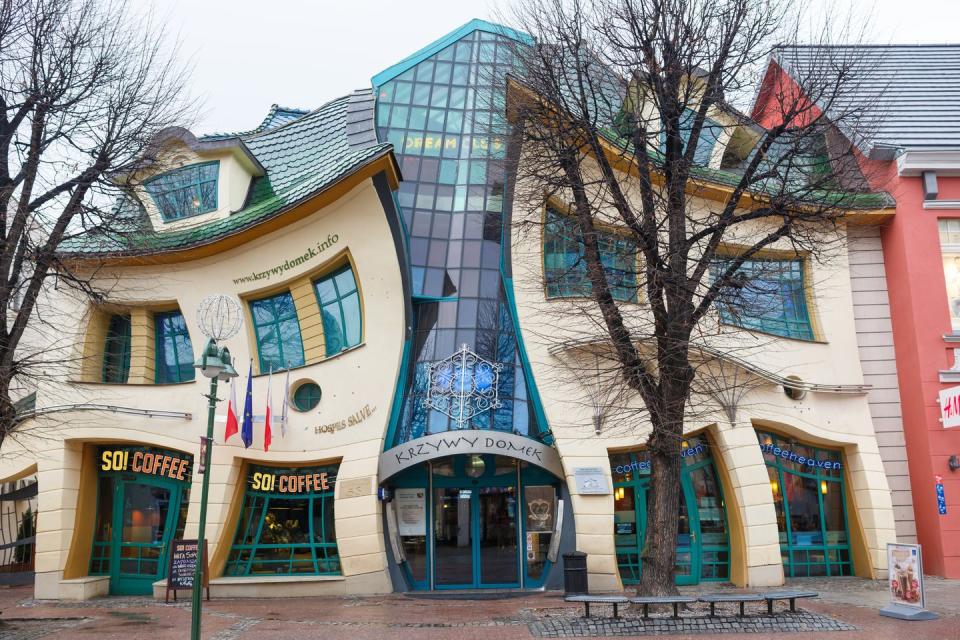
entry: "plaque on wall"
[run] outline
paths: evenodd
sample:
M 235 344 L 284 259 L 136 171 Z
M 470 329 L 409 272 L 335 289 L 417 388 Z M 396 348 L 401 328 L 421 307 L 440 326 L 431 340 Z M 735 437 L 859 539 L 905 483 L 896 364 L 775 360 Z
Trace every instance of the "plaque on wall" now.
M 575 484 L 577 493 L 581 495 L 608 495 L 611 493 L 606 474 L 603 468 L 597 467 L 576 467 L 574 471 Z

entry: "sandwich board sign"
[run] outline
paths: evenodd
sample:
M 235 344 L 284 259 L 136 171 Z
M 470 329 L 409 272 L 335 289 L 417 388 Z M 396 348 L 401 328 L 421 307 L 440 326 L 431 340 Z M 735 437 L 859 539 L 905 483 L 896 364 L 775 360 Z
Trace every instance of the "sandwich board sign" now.
M 197 558 L 199 551 L 199 545 L 197 539 L 175 539 L 171 543 L 165 598 L 166 603 L 172 590 L 175 602 L 177 599 L 177 590 L 192 590 Z M 202 572 L 203 586 L 206 590 L 207 601 L 210 601 L 209 578 L 209 571 L 207 541 L 204 539 L 203 552 L 203 567 Z
M 887 543 L 887 551 L 889 575 L 888 586 L 890 602 L 880 610 L 880 615 L 906 620 L 929 620 L 938 618 L 937 614 L 925 609 L 924 592 L 924 582 L 921 547 L 919 544 Z

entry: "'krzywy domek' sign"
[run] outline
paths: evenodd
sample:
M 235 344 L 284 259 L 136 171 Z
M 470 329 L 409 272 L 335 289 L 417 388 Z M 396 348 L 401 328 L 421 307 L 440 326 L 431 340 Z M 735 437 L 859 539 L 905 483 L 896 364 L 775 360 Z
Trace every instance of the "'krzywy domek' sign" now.
M 384 452 L 380 457 L 379 466 L 379 475 L 381 482 L 407 468 L 432 459 L 458 454 L 488 454 L 503 455 L 519 459 L 544 468 L 559 477 L 563 477 L 563 470 L 559 455 L 554 448 L 526 437 L 509 433 L 479 430 L 459 430 L 425 436 L 408 442 Z

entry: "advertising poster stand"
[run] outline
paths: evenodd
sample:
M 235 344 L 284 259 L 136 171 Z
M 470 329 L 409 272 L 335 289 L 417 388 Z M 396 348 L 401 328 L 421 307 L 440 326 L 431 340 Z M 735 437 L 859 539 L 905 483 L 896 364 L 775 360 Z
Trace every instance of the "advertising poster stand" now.
M 939 618 L 937 614 L 925 608 L 924 583 L 921 548 L 920 544 L 909 544 L 887 543 L 887 550 L 889 575 L 888 584 L 890 602 L 880 610 L 880 615 L 905 620 L 931 620 Z

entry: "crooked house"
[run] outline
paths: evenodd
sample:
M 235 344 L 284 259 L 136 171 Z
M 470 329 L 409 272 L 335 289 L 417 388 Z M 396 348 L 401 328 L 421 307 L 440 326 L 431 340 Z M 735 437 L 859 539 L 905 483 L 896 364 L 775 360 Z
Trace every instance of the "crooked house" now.
M 207 531 L 212 592 L 224 596 L 363 594 L 416 590 L 558 588 L 564 552 L 585 551 L 592 591 L 617 590 L 639 581 L 649 472 L 644 422 L 626 427 L 604 404 L 602 385 L 583 373 L 599 347 L 584 326 L 586 315 L 562 312 L 585 294 L 581 248 L 561 197 L 535 205 L 537 185 L 514 183 L 505 160 L 536 149 L 509 149 L 501 79 L 511 69 L 514 46 L 529 37 L 476 19 L 373 77 L 371 86 L 311 111 L 274 107 L 258 127 L 245 132 L 199 136 L 173 128 L 155 141 L 154 161 L 137 170 L 139 202 L 129 213 L 139 231 L 123 237 L 86 239 L 66 247 L 64 259 L 110 283 L 108 300 L 96 304 L 66 290 L 47 292 L 43 305 L 61 312 L 69 354 L 61 378 L 41 383 L 17 439 L 4 442 L 0 483 L 35 475 L 38 484 L 34 591 L 38 598 L 81 599 L 104 594 L 162 594 L 172 539 L 196 537 L 199 514 L 199 437 L 205 433 L 207 381 L 192 366 L 205 340 L 197 318 L 198 305 L 210 293 L 231 296 L 243 310 L 242 330 L 227 342 L 237 367 L 240 405 L 248 367 L 252 373 L 255 442 L 247 449 L 236 435 L 225 442 L 222 401 L 212 453 Z M 827 265 L 782 250 L 762 257 L 764 278 L 775 272 L 773 311 L 760 318 L 717 317 L 718 332 L 728 336 L 761 335 L 766 345 L 748 358 L 730 358 L 722 367 L 754 381 L 739 403 L 719 397 L 721 410 L 690 423 L 684 445 L 677 581 L 775 585 L 792 576 L 883 576 L 885 543 L 895 540 L 892 508 L 863 375 L 864 345 L 858 344 L 850 265 L 856 258 L 845 250 Z M 751 128 L 743 124 L 698 148 L 706 172 L 728 168 L 749 151 Z M 893 215 L 882 193 L 843 219 L 840 233 Z M 618 285 L 618 300 L 627 314 L 647 313 L 635 282 Z M 274 404 L 273 443 L 265 450 L 262 422 L 269 388 Z M 522 234 L 517 223 L 531 214 L 546 220 L 542 233 Z M 613 229 L 603 243 L 622 258 L 630 244 Z M 286 420 L 276 420 L 284 397 L 290 397 Z

